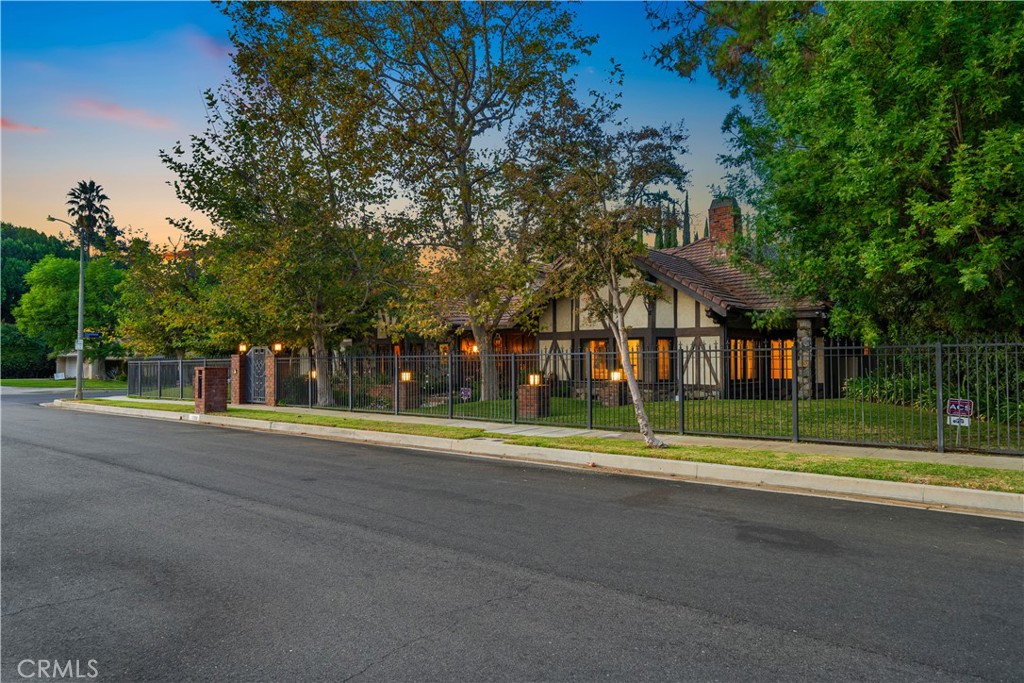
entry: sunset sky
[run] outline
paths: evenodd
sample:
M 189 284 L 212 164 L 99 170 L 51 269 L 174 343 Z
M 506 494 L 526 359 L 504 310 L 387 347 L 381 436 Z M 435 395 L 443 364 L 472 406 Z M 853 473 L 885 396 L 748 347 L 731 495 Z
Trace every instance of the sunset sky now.
M 175 233 L 165 219 L 192 215 L 177 200 L 167 182 L 172 177 L 159 162 L 158 152 L 204 128 L 203 91 L 226 80 L 231 59 L 227 20 L 208 2 L 4 2 L 0 3 L 0 63 L 2 67 L 0 158 L 2 185 L 0 216 L 4 221 L 56 233 L 61 226 L 44 221 L 48 213 L 65 218 L 65 194 L 78 180 L 93 179 L 105 188 L 116 223 L 144 231 L 160 243 Z M 601 36 L 592 56 L 579 65 L 581 85 L 597 84 L 612 57 L 623 65 L 626 76 L 623 112 L 633 124 L 659 124 L 683 119 L 691 136 L 686 164 L 692 171 L 691 208 L 701 225 L 710 200 L 707 185 L 720 182 L 721 170 L 714 158 L 725 150 L 720 126 L 733 102 L 706 76 L 690 82 L 656 67 L 643 58 L 660 37 L 651 31 L 642 3 L 587 2 L 575 7 L 582 30 Z

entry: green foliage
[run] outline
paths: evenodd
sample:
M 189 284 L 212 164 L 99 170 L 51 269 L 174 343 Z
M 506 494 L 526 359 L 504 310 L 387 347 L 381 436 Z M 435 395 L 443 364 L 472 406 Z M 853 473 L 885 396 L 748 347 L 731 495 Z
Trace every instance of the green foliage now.
M 77 314 L 79 261 L 70 259 L 63 259 L 50 255 L 35 264 L 25 278 L 30 289 L 22 296 L 20 304 L 14 311 L 18 329 L 30 336 L 43 340 L 54 355 L 73 350 L 77 332 Z M 84 329 L 102 332 L 101 340 L 86 340 L 85 352 L 88 358 L 102 358 L 120 353 L 121 349 L 115 337 L 116 311 L 118 299 L 117 285 L 124 275 L 108 258 L 96 258 L 88 263 L 85 273 Z
M 882 369 L 878 369 L 871 373 L 860 377 L 849 377 L 844 384 L 844 390 L 847 398 L 878 403 L 934 409 L 937 398 L 933 375 L 929 373 L 915 373 L 895 375 L 886 372 Z
M 155 249 L 145 240 L 136 240 L 129 246 L 126 260 L 128 267 L 117 289 L 120 296 L 118 308 L 118 334 L 132 352 L 143 355 L 219 354 L 237 345 L 237 335 L 230 338 L 220 330 L 210 314 L 210 302 L 214 285 L 201 258 L 201 245 L 187 242 L 180 245 L 171 245 L 166 252 Z
M 7 323 L 13 321 L 13 312 L 22 295 L 29 289 L 23 278 L 35 263 L 47 255 L 53 255 L 59 258 L 78 258 L 77 249 L 65 240 L 28 228 L 16 226 L 3 222 L 0 226 L 0 293 L 2 293 L 2 308 L 0 308 L 0 318 Z
M 82 180 L 67 193 L 67 214 L 74 219 L 74 234 L 86 248 L 87 259 L 93 247 L 103 252 L 117 251 L 118 239 L 123 235 L 123 231 L 115 225 L 113 218 L 106 203 L 110 199 L 104 192 L 102 187 L 92 180 L 86 181 Z
M 662 53 L 684 74 L 704 62 L 725 86 L 748 95 L 751 107 L 734 110 L 724 125 L 732 136 L 730 189 L 757 208 L 756 238 L 778 256 L 766 261 L 782 293 L 834 302 L 830 332 L 867 339 L 919 339 L 923 336 L 1019 334 L 1024 328 L 1024 11 L 1015 3 L 933 3 L 826 3 L 815 9 L 801 3 L 706 3 L 704 29 L 675 24 L 681 32 Z M 675 17 L 681 18 L 694 9 L 688 5 Z
M 54 371 L 54 364 L 48 357 L 48 353 L 45 343 L 35 338 L 25 335 L 14 324 L 0 324 L 0 346 L 2 350 L 0 357 L 0 375 L 4 378 L 28 378 L 49 377 Z
M 387 230 L 379 208 L 392 196 L 381 170 L 388 157 L 373 145 L 372 129 L 377 115 L 366 95 L 366 74 L 345 70 L 351 53 L 324 55 L 317 29 L 304 19 L 284 20 L 314 7 L 244 4 L 226 6 L 225 11 L 234 21 L 235 56 L 232 79 L 216 93 L 207 92 L 207 130 L 161 154 L 162 162 L 177 176 L 174 186 L 180 201 L 209 217 L 217 232 L 203 236 L 184 224 L 190 239 L 204 250 L 203 277 L 194 278 L 182 294 L 182 305 L 202 292 L 205 320 L 214 329 L 213 343 L 231 347 L 239 342 L 311 344 L 317 355 L 325 355 L 333 342 L 368 331 L 389 290 L 393 272 L 406 257 Z M 187 304 L 172 310 L 162 330 L 185 329 L 184 337 L 201 340 L 196 320 L 189 319 Z

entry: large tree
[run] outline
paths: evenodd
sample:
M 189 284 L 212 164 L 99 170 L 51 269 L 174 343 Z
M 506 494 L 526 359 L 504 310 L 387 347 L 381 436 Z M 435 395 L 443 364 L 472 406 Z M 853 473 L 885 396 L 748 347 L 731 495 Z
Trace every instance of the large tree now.
M 316 356 L 326 357 L 335 341 L 367 330 L 388 289 L 391 267 L 401 260 L 379 212 L 389 195 L 379 167 L 386 160 L 369 133 L 373 111 L 365 97 L 366 79 L 356 72 L 336 72 L 311 55 L 319 48 L 315 28 L 292 34 L 288 44 L 280 44 L 275 26 L 281 11 L 267 5 L 247 4 L 243 7 L 228 6 L 236 18 L 233 78 L 217 93 L 207 93 L 208 115 L 206 131 L 160 155 L 177 177 L 174 186 L 180 200 L 208 216 L 215 228 L 214 234 L 191 233 L 191 238 L 208 241 L 209 269 L 217 281 L 211 305 L 214 326 L 236 325 L 239 342 L 264 343 L 279 340 L 311 345 Z M 330 400 L 330 384 L 318 382 L 321 403 Z
M 389 172 L 402 193 L 410 242 L 426 251 L 415 284 L 404 292 L 412 310 L 418 310 L 424 331 L 437 330 L 436 317 L 459 309 L 466 313 L 482 360 L 482 399 L 497 399 L 497 374 L 492 342 L 498 323 L 533 281 L 531 254 L 523 249 L 522 223 L 510 206 L 502 168 L 515 155 L 507 136 L 512 124 L 541 107 L 591 40 L 575 33 L 570 11 L 554 3 L 467 2 L 463 3 L 281 3 L 271 12 L 281 20 L 272 24 L 280 50 L 299 51 L 344 82 L 354 73 L 367 78 L 366 100 L 373 103 L 378 117 L 374 140 L 379 150 L 393 150 Z M 227 8 L 239 24 L 250 26 L 263 10 L 242 2 Z
M 591 105 L 584 106 L 567 91 L 553 105 L 535 115 L 519 132 L 527 149 L 517 170 L 523 211 L 541 226 L 534 234 L 540 252 L 552 265 L 547 271 L 545 295 L 552 296 L 579 296 L 586 313 L 609 328 L 615 340 L 619 361 L 629 389 L 639 429 L 648 446 L 663 446 L 651 428 L 633 364 L 644 362 L 629 355 L 626 314 L 635 301 L 651 303 L 660 293 L 659 287 L 648 282 L 635 260 L 646 253 L 642 232 L 655 229 L 662 201 L 681 193 L 688 176 L 681 163 L 686 138 L 681 126 L 629 128 L 618 118 L 614 100 L 598 94 Z
M 677 6 L 654 14 L 673 35 L 658 53 L 663 62 L 687 76 L 703 63 L 728 88 L 748 100 L 725 121 L 732 140 L 730 185 L 757 209 L 755 236 L 778 257 L 766 260 L 776 284 L 793 296 L 827 299 L 835 303 L 830 323 L 832 333 L 879 339 L 918 339 L 925 335 L 990 335 L 1024 332 L 1024 9 L 1013 3 L 711 3 Z
M 54 355 L 66 352 L 73 348 L 77 335 L 77 306 L 79 266 L 78 260 L 47 256 L 33 266 L 25 278 L 29 288 L 14 311 L 18 329 L 30 336 L 43 340 Z M 110 259 L 101 257 L 90 260 L 85 270 L 84 324 L 86 329 L 100 332 L 103 336 L 97 340 L 87 340 L 85 354 L 89 358 L 103 358 L 121 351 L 115 334 L 118 293 L 117 286 L 124 272 L 114 266 Z
M 30 228 L 19 227 L 3 222 L 0 226 L 0 298 L 2 302 L 0 309 L 0 317 L 5 322 L 13 322 L 13 310 L 28 287 L 24 278 L 34 264 L 47 255 L 52 255 L 62 258 L 77 257 L 77 250 L 66 240 L 39 232 Z

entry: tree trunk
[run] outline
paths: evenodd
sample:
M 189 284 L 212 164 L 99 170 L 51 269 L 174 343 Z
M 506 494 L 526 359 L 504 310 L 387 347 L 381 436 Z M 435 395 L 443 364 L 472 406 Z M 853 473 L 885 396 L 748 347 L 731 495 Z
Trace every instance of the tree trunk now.
M 644 405 L 642 394 L 629 357 L 627 330 L 618 289 L 612 282 L 610 289 L 614 298 L 612 331 L 617 342 L 621 362 L 633 403 L 636 418 L 640 432 L 647 446 L 654 448 L 665 448 L 665 443 L 655 436 L 650 424 Z
M 331 368 L 328 357 L 329 351 L 326 347 L 325 336 L 322 330 L 314 329 L 312 333 L 313 353 L 311 368 L 317 371 L 315 383 L 316 397 L 316 405 L 321 406 L 328 406 L 332 403 L 331 380 Z
M 479 325 L 471 322 L 471 329 L 473 333 L 475 342 L 478 348 L 481 373 L 481 392 L 480 396 L 482 401 L 500 400 L 500 392 L 499 376 L 496 359 L 494 354 L 492 334 Z

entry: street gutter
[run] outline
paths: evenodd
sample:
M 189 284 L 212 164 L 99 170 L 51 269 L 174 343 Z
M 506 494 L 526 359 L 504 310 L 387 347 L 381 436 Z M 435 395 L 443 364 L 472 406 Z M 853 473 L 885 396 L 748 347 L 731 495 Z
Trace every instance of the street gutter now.
M 176 422 L 188 422 L 220 427 L 371 444 L 571 468 L 743 488 L 898 505 L 1024 521 L 1024 494 L 794 472 L 728 465 L 588 452 L 568 449 L 519 446 L 488 438 L 454 439 L 395 433 L 379 432 L 266 420 L 79 403 L 58 399 L 45 406 L 63 409 Z

